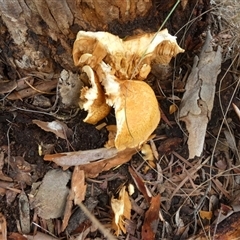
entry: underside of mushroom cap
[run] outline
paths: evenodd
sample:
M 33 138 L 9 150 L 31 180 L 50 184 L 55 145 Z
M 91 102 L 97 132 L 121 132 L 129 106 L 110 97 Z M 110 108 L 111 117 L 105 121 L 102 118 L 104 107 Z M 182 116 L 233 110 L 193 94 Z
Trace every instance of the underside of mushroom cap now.
M 97 122 L 101 120 L 108 115 L 111 109 L 109 105 L 106 102 L 105 94 L 97 76 L 94 72 L 90 66 L 87 65 L 82 68 L 82 72 L 86 73 L 89 79 L 90 85 L 91 83 L 91 88 L 85 87 L 81 90 L 81 92 L 79 104 L 84 110 L 88 111 L 88 115 L 83 121 L 91 124 L 96 124 Z

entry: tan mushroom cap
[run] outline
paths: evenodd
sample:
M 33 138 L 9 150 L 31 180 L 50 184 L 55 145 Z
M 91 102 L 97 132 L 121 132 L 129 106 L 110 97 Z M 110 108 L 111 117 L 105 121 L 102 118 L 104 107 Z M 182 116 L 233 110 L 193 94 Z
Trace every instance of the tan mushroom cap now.
M 120 103 L 115 110 L 116 119 L 117 125 L 117 134 L 115 140 L 115 145 L 118 150 L 122 150 L 126 148 L 133 148 L 138 147 L 142 144 L 147 141 L 149 137 L 159 124 L 160 118 L 160 113 L 158 103 L 153 90 L 146 82 L 140 81 L 127 80 L 120 83 L 121 94 L 121 98 Z
M 113 75 L 112 75 L 110 66 L 102 62 L 99 67 L 97 71 L 99 78 L 105 89 L 106 95 L 106 100 L 109 105 L 115 107 L 115 112 L 117 127 L 117 131 L 115 141 L 115 147 L 119 150 L 123 150 L 126 148 L 137 148 L 148 139 L 157 126 L 160 120 L 160 113 L 157 99 L 151 87 L 146 83 L 142 81 L 132 80 L 119 80 Z
M 85 87 L 81 90 L 81 92 L 79 104 L 84 110 L 88 111 L 88 115 L 87 116 L 83 121 L 91 124 L 95 124 L 99 121 L 101 120 L 108 115 L 111 109 L 111 107 L 110 106 L 106 104 L 106 101 L 105 94 L 97 76 L 94 72 L 90 66 L 87 65 L 82 68 L 82 72 L 86 73 L 88 77 L 92 87 L 91 88 Z

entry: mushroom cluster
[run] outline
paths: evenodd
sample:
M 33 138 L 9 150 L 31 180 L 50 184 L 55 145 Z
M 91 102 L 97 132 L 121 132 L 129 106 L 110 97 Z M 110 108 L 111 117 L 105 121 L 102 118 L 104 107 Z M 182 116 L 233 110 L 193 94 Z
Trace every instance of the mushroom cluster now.
M 160 113 L 157 99 L 151 87 L 144 81 L 151 70 L 151 63 L 164 64 L 169 64 L 171 58 L 184 51 L 176 42 L 176 37 L 170 35 L 166 29 L 156 33 L 147 33 L 140 35 L 123 39 L 106 32 L 99 32 L 79 31 L 73 47 L 73 56 L 74 64 L 80 67 L 83 74 L 87 76 L 88 82 L 88 86 L 83 87 L 81 91 L 79 106 L 89 112 L 84 121 L 91 124 L 95 124 L 108 115 L 112 106 L 115 110 L 116 122 L 117 127 L 116 134 L 114 141 L 115 147 L 119 150 L 123 150 L 126 148 L 136 148 L 142 145 L 150 136 L 157 126 L 160 120 Z

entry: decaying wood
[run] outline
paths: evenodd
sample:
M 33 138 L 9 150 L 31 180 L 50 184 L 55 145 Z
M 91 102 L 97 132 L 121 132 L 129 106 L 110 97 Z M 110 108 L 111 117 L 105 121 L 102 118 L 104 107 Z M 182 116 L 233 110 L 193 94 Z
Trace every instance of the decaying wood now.
M 26 1 L 18 0 L 6 1 L 0 0 L 0 21 L 1 25 L 7 28 L 1 27 L 1 36 L 4 41 L 0 44 L 4 54 L 10 65 L 12 65 L 17 69 L 25 70 L 26 73 L 31 71 L 42 72 L 49 74 L 54 72 L 57 63 L 67 70 L 74 69 L 71 53 L 72 49 L 72 44 L 77 32 L 81 29 L 96 31 L 98 29 L 106 30 L 107 26 L 115 20 L 124 23 L 146 15 L 150 10 L 152 6 L 152 1 L 140 0 L 142 1 L 127 1 L 125 2 L 112 0 L 110 1 L 99 0 L 89 1 L 84 0 L 80 1 L 69 0 L 65 1 L 50 0 L 42 0 Z M 15 52 L 10 52 L 11 48 Z
M 63 69 L 72 71 L 76 70 L 73 64 L 72 57 L 72 46 L 77 34 L 78 30 L 93 31 L 108 31 L 122 37 L 128 36 L 138 29 L 150 32 L 156 31 L 165 19 L 167 15 L 171 10 L 176 1 L 172 0 L 167 3 L 161 0 L 155 1 L 151 0 L 127 1 L 115 0 L 84 0 L 80 1 L 70 0 L 63 1 L 51 0 L 32 0 L 34 1 L 14 0 L 8 1 L 0 0 L 0 26 L 1 32 L 0 49 L 2 62 L 0 68 L 0 75 L 5 75 L 4 68 L 8 70 L 7 77 L 11 79 L 17 79 L 25 76 L 29 74 L 38 74 L 38 76 L 49 79 L 53 78 L 53 73 L 60 73 Z M 179 3 L 177 8 L 173 15 L 172 19 L 166 25 L 171 34 L 175 34 L 180 28 L 190 20 L 189 17 L 196 18 L 202 13 L 199 9 L 207 10 L 209 6 L 209 0 L 204 0 L 200 2 L 197 0 L 185 1 L 185 5 Z M 198 36 L 207 22 L 197 21 L 190 26 L 188 33 L 180 31 L 178 36 L 179 40 L 183 33 L 186 35 L 186 45 Z M 193 9 L 198 9 L 197 11 L 193 11 Z
M 189 151 L 189 159 L 202 154 L 203 147 L 207 125 L 211 117 L 211 113 L 213 106 L 214 97 L 215 93 L 215 87 L 217 76 L 219 73 L 222 59 L 221 56 L 221 50 L 220 46 L 215 52 L 212 47 L 211 38 L 210 32 L 209 31 L 205 43 L 203 47 L 199 59 L 196 55 L 193 68 L 191 74 L 189 75 L 185 89 L 186 91 L 183 97 L 181 102 L 179 115 L 180 119 L 186 123 L 186 126 L 189 133 L 188 145 Z

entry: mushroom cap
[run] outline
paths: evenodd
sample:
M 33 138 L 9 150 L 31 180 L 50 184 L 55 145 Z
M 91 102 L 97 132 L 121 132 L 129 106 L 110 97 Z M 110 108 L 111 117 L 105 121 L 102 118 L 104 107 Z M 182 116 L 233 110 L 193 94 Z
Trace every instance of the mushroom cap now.
M 97 73 L 104 88 L 106 93 L 106 101 L 109 105 L 114 107 L 117 127 L 117 131 L 115 139 L 115 147 L 119 150 L 123 150 L 126 148 L 134 148 L 138 147 L 148 139 L 157 126 L 160 120 L 160 113 L 157 99 L 154 92 L 150 86 L 146 83 L 142 81 L 134 80 L 119 80 L 112 74 L 111 67 L 103 62 L 102 61 L 97 71 Z
M 122 82 L 121 81 L 120 86 L 121 92 L 119 104 L 115 105 L 115 111 L 117 126 L 117 132 L 115 140 L 115 147 L 119 150 L 123 150 L 126 148 L 134 148 L 138 147 L 142 144 L 147 141 L 149 137 L 156 128 L 159 123 L 160 119 L 160 113 L 159 109 L 158 102 L 152 89 L 148 84 L 142 81 L 126 80 Z
M 83 121 L 91 124 L 95 124 L 99 121 L 101 120 L 108 115 L 111 109 L 109 105 L 106 104 L 106 99 L 105 94 L 97 76 L 94 72 L 90 66 L 87 65 L 82 68 L 82 71 L 86 73 L 88 77 L 92 87 L 91 88 L 85 87 L 81 90 L 81 92 L 79 104 L 84 110 L 88 111 L 88 115 L 87 116 Z

